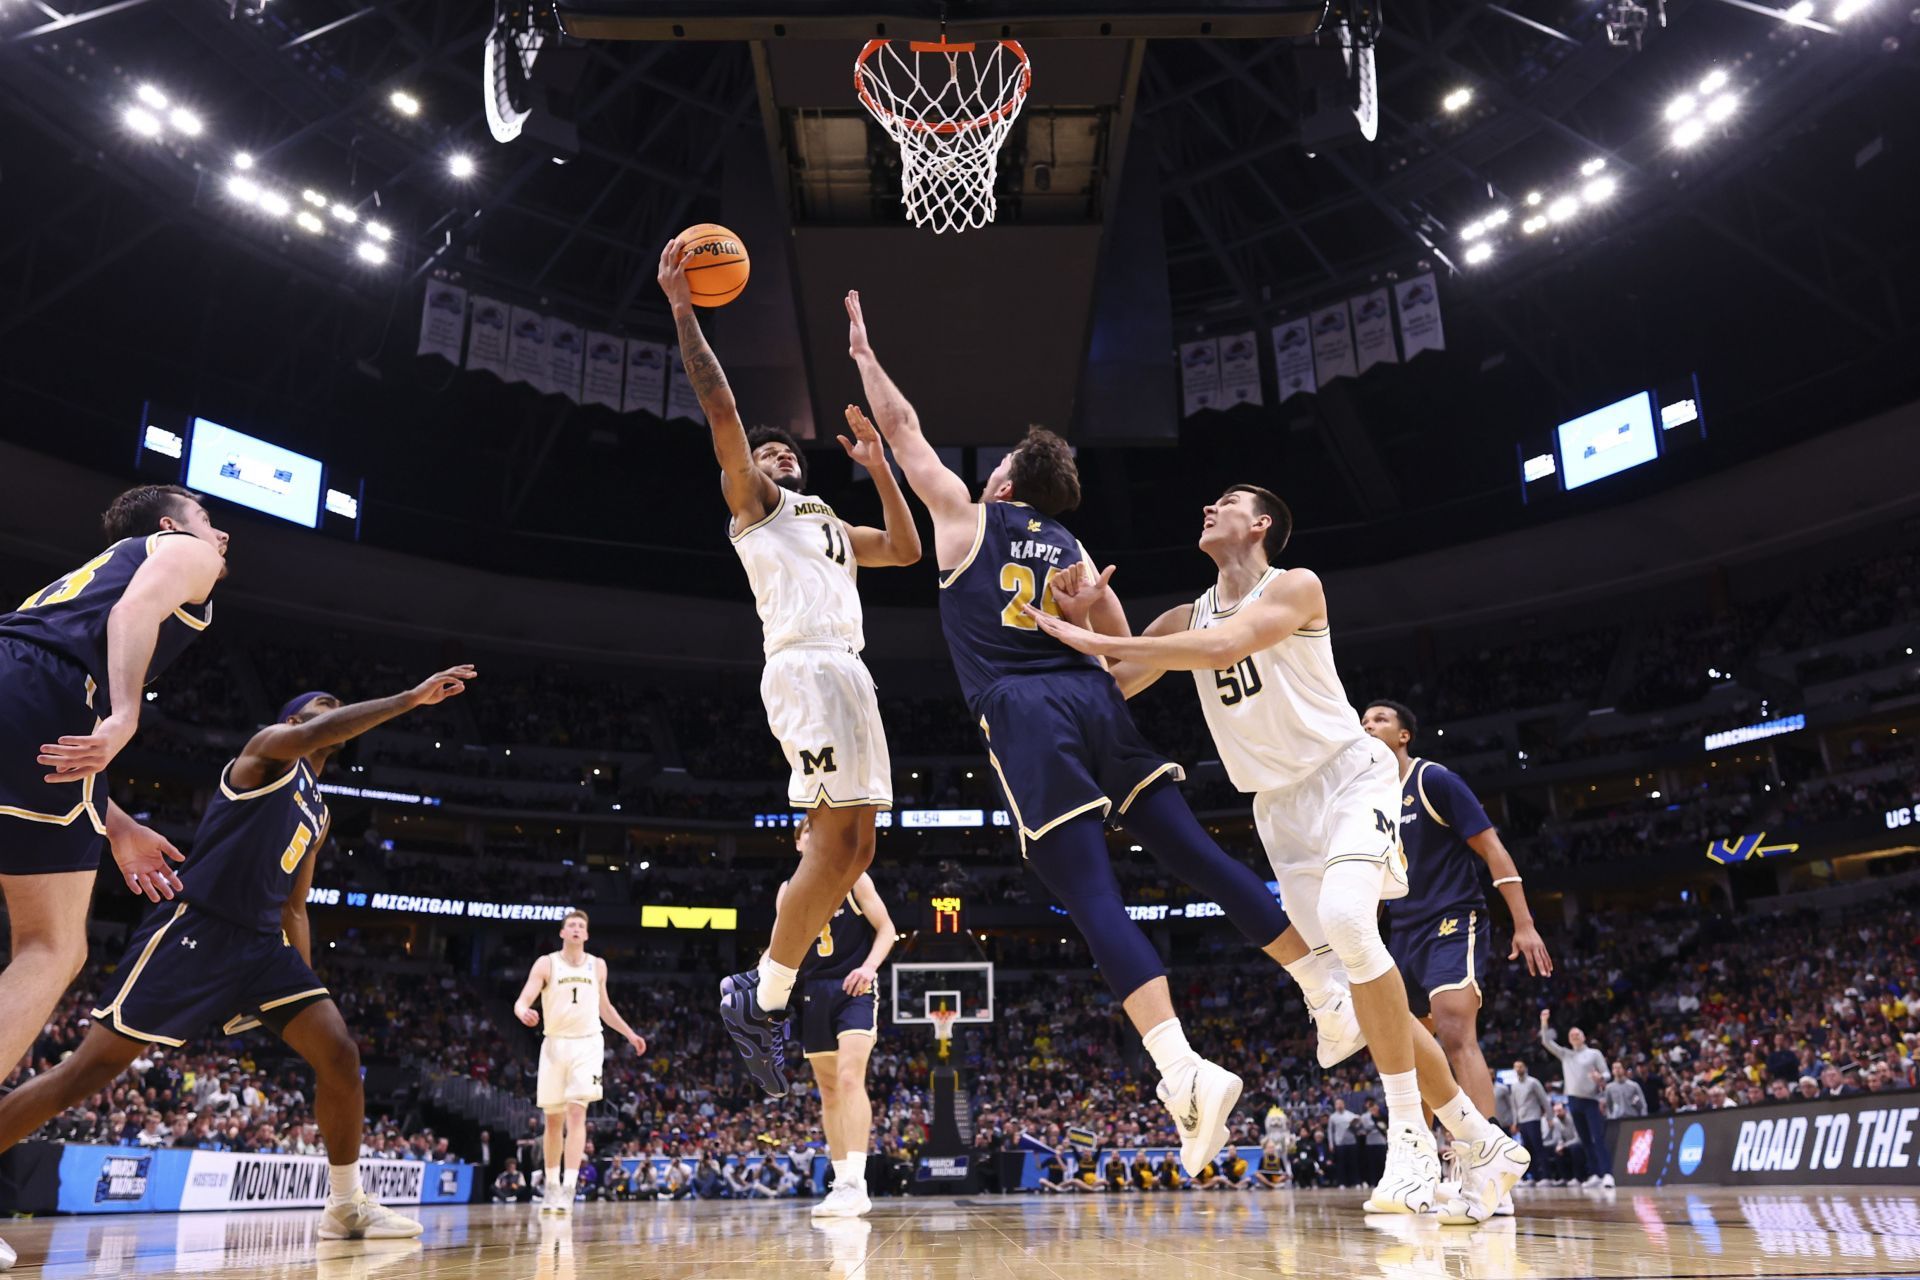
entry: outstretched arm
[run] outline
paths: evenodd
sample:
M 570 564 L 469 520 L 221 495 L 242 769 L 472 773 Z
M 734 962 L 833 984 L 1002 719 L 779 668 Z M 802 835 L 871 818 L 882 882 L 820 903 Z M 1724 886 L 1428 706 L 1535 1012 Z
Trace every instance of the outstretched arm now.
M 867 470 L 873 479 L 883 506 L 884 528 L 876 529 L 868 526 L 848 527 L 857 565 L 864 567 L 908 566 L 918 562 L 923 549 L 910 509 L 886 456 L 886 450 L 872 422 L 855 405 L 848 405 L 844 413 L 853 437 L 837 437 L 848 456 Z
M 956 564 L 972 542 L 975 520 L 972 499 L 965 482 L 943 463 L 922 432 L 916 412 L 876 359 L 869 339 L 857 290 L 847 294 L 845 304 L 850 323 L 849 352 L 860 371 L 864 390 L 880 433 L 885 437 L 914 492 L 928 508 L 935 521 L 937 539 L 945 544 L 949 531 L 962 538 L 953 560 Z M 939 548 L 942 567 L 950 567 L 946 545 Z
M 614 1008 L 610 999 L 608 965 L 604 959 L 596 959 L 600 997 L 598 1014 L 603 1023 L 611 1027 L 630 1043 L 638 1055 L 645 1055 L 646 1041 L 628 1025 L 624 1019 Z
M 254 735 L 234 763 L 231 774 L 234 785 L 241 790 L 251 790 L 284 773 L 290 762 L 324 748 L 339 745 L 419 706 L 435 704 L 464 690 L 465 682 L 478 674 L 472 666 L 462 665 L 439 672 L 412 689 L 389 697 L 341 706 L 302 722 L 270 725 Z
M 1224 670 L 1325 615 L 1324 593 L 1316 576 L 1303 568 L 1284 572 L 1259 598 L 1220 625 L 1199 630 L 1181 629 L 1168 634 L 1133 637 L 1106 636 L 1028 608 L 1040 627 L 1078 651 L 1124 662 L 1137 662 L 1159 670 Z
M 671 239 L 662 251 L 656 279 L 668 298 L 676 327 L 683 366 L 709 424 L 716 458 L 721 467 L 723 494 L 738 530 L 763 518 L 779 499 L 774 484 L 754 465 L 736 403 L 725 373 L 705 338 L 693 308 L 680 242 Z

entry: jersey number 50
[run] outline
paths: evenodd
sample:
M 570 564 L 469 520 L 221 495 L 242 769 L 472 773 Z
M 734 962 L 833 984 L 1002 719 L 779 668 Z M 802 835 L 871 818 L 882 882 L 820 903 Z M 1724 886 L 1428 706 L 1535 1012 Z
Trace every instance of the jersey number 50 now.
M 1215 672 L 1216 685 L 1220 692 L 1220 698 L 1223 705 L 1232 706 L 1258 694 L 1263 689 L 1263 681 L 1251 655 L 1233 667 Z

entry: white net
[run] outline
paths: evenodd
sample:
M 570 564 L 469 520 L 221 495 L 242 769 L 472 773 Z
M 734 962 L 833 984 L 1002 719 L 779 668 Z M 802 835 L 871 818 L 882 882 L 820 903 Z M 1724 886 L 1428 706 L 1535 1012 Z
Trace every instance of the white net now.
M 990 224 L 996 213 L 995 185 L 998 153 L 1025 101 L 1032 76 L 1027 55 L 1015 40 L 949 44 L 943 37 L 939 42 L 870 40 L 856 61 L 856 86 L 862 103 L 902 149 L 903 204 L 913 224 L 940 232 L 961 231 Z

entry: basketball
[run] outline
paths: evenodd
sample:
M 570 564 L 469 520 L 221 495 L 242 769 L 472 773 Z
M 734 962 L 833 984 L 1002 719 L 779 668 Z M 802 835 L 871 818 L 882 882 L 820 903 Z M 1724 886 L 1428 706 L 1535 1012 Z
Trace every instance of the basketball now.
M 693 303 L 703 307 L 720 307 L 734 300 L 744 289 L 750 276 L 750 260 L 741 239 L 723 225 L 702 223 L 688 227 L 679 236 Z

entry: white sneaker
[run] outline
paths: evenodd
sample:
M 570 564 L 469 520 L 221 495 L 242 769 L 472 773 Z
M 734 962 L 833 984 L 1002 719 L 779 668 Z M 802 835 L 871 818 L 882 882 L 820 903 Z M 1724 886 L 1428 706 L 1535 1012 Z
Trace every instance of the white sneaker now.
M 1599 1185 L 1602 1189 L 1610 1190 L 1615 1189 L 1615 1181 L 1611 1174 L 1602 1176 Z
M 872 1210 L 872 1202 L 863 1184 L 850 1182 L 841 1182 L 835 1184 L 827 1196 L 812 1207 L 811 1216 L 818 1218 L 858 1218 Z
M 574 1208 L 574 1203 L 577 1190 L 577 1183 L 570 1186 L 563 1181 L 558 1190 L 553 1208 L 554 1213 L 565 1215 L 570 1214 Z
M 361 1188 L 351 1199 L 328 1202 L 317 1233 L 321 1239 L 399 1239 L 419 1236 L 423 1230 L 422 1224 L 381 1204 Z
M 1439 1176 L 1439 1161 L 1434 1140 L 1421 1124 L 1390 1124 L 1387 1158 L 1383 1175 L 1362 1207 L 1369 1213 L 1418 1214 L 1432 1211 L 1436 1205 Z
M 1586 1188 L 1597 1188 L 1601 1186 L 1601 1178 L 1597 1175 L 1591 1175 L 1578 1185 L 1580 1185 Z
M 1507 1135 L 1495 1131 L 1492 1138 L 1474 1143 L 1458 1142 L 1452 1144 L 1452 1152 L 1460 1170 L 1460 1194 L 1444 1203 L 1440 1210 L 1440 1221 L 1449 1225 L 1478 1225 L 1494 1215 L 1502 1200 L 1508 1198 L 1512 1187 L 1530 1166 L 1530 1156 L 1522 1145 Z
M 17 1252 L 3 1240 L 0 1240 L 0 1271 L 9 1270 L 14 1266 L 17 1260 Z
M 1237 1075 L 1203 1058 L 1196 1058 L 1194 1067 L 1172 1081 L 1163 1078 L 1157 1086 L 1157 1095 L 1172 1116 L 1182 1140 L 1180 1162 L 1190 1178 L 1194 1176 L 1217 1156 L 1228 1140 L 1226 1121 L 1242 1092 L 1244 1083 Z
M 1350 993 L 1343 985 L 1336 994 L 1317 1009 L 1308 1002 L 1308 1011 L 1315 1024 L 1317 1036 L 1317 1058 L 1322 1068 L 1330 1069 L 1365 1047 L 1366 1041 L 1355 1014 Z
M 1501 1196 L 1495 1210 L 1495 1216 L 1510 1217 L 1515 1216 L 1515 1208 L 1511 1190 Z

